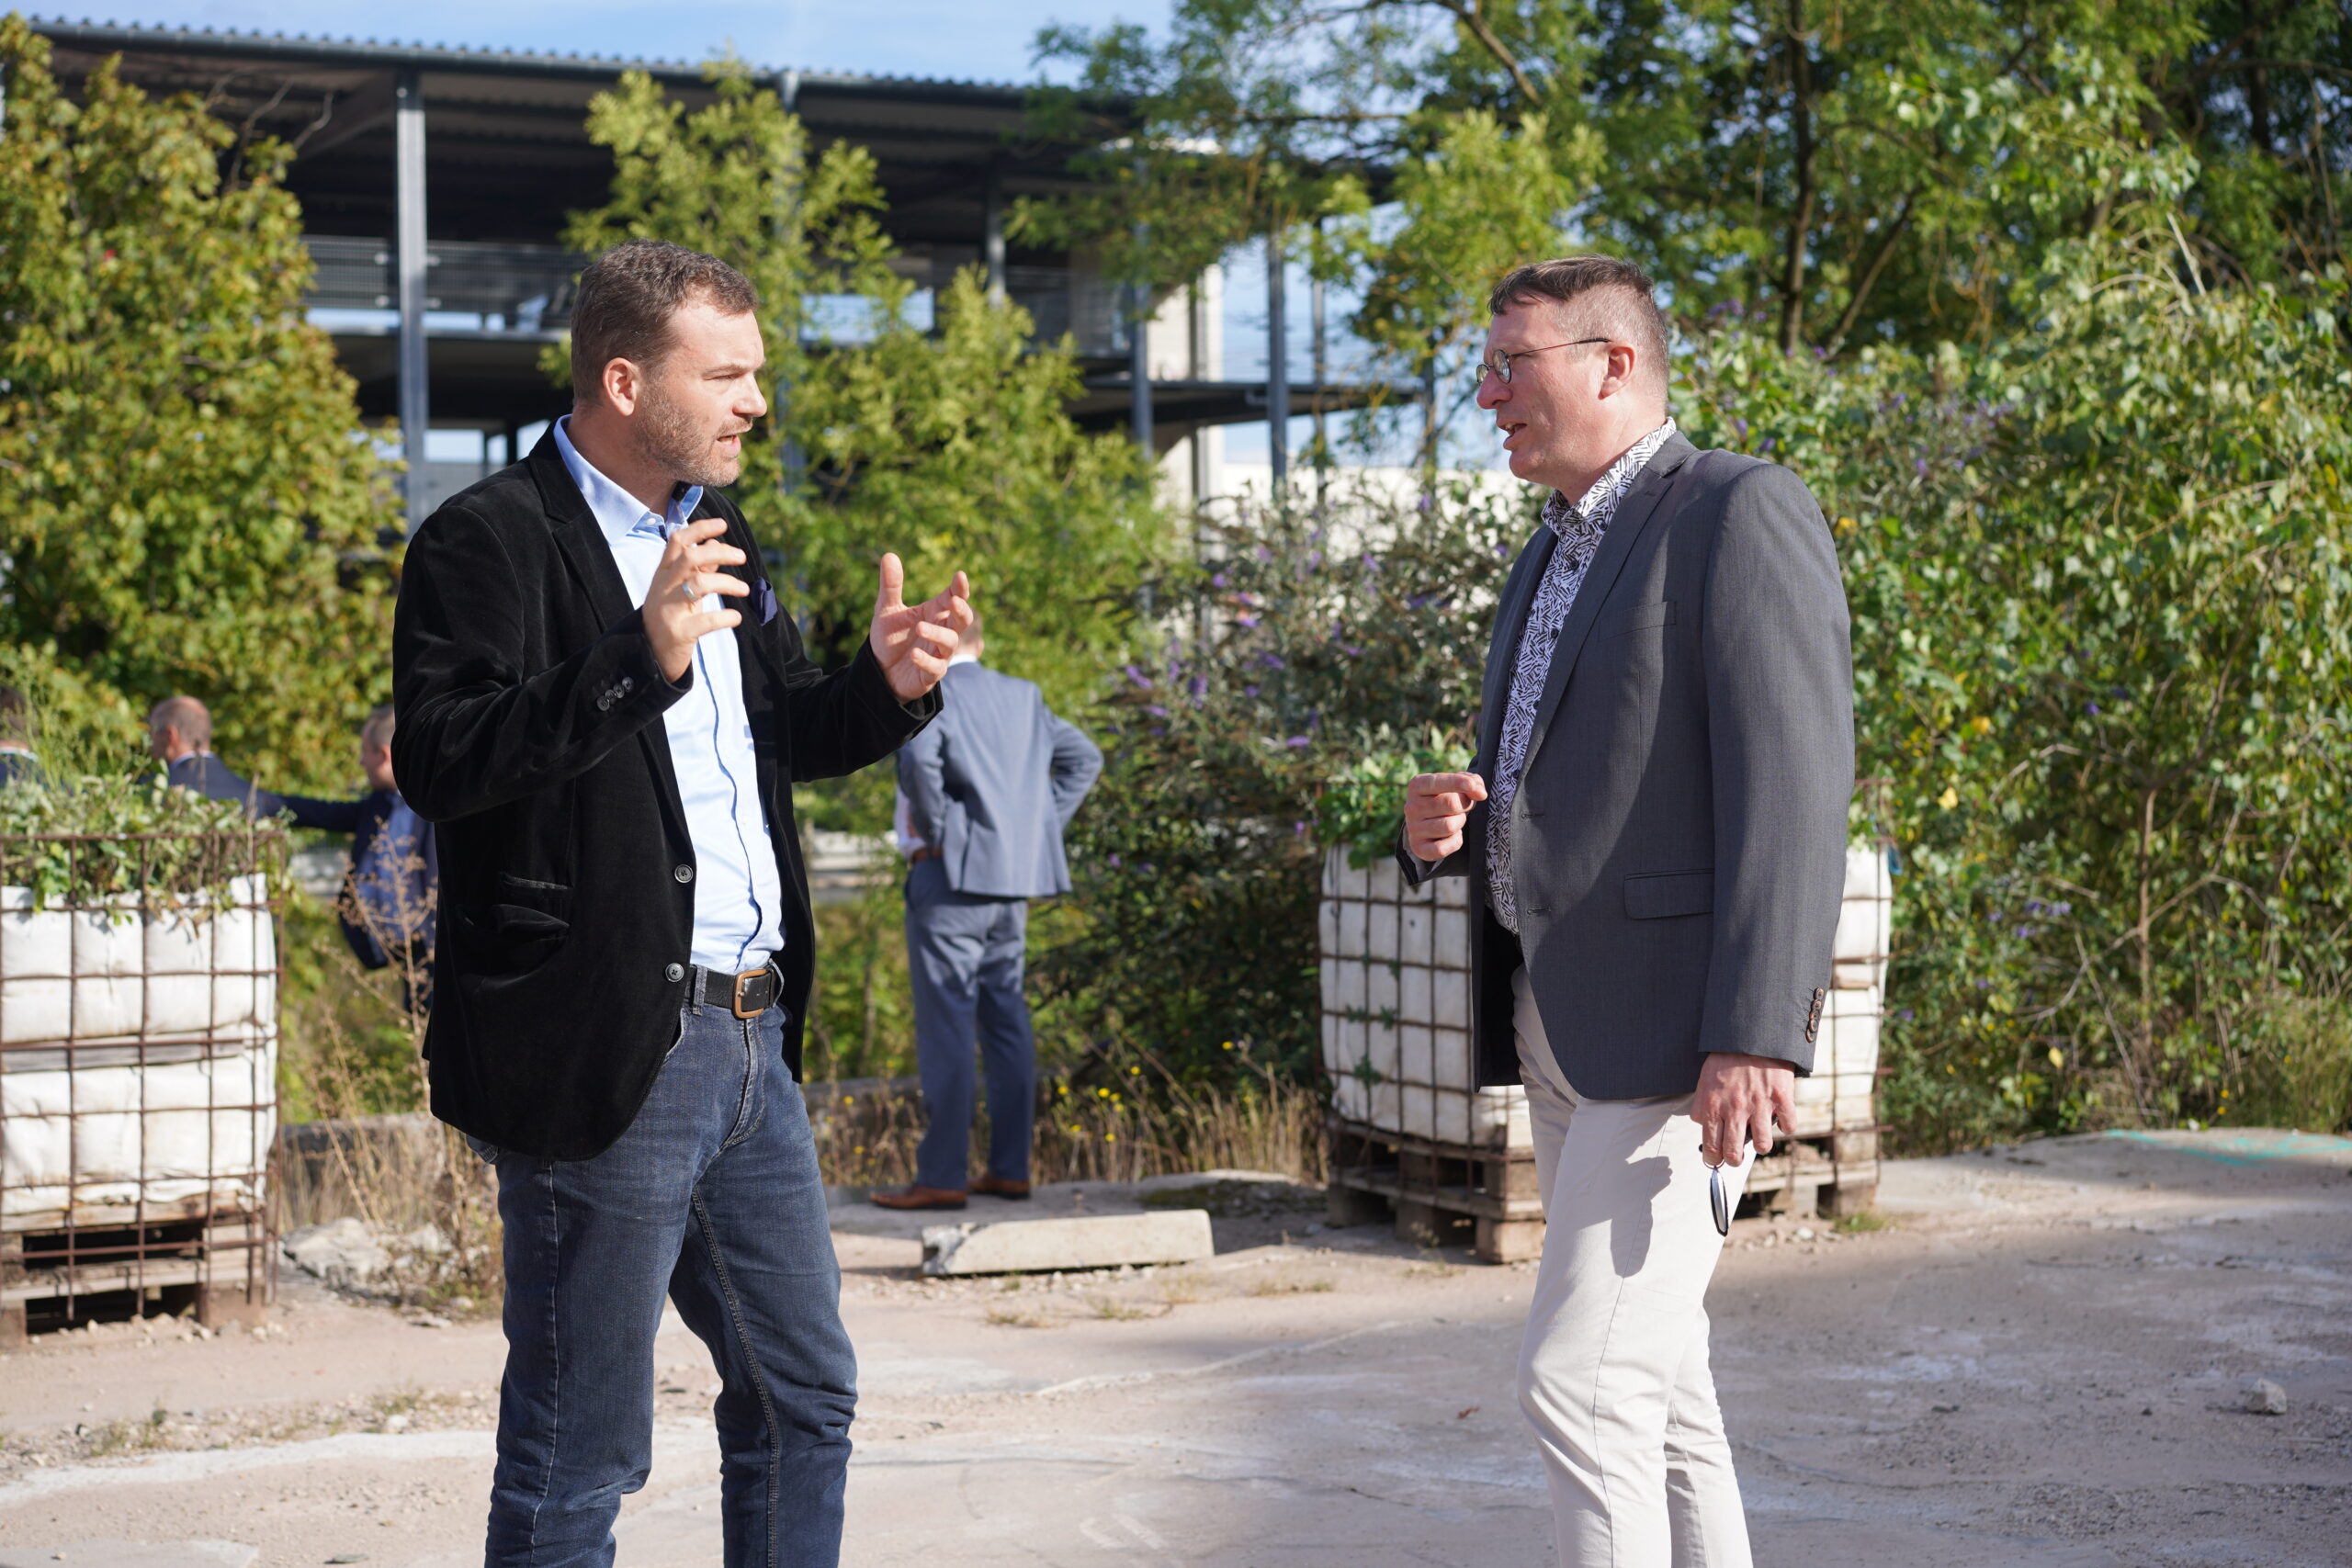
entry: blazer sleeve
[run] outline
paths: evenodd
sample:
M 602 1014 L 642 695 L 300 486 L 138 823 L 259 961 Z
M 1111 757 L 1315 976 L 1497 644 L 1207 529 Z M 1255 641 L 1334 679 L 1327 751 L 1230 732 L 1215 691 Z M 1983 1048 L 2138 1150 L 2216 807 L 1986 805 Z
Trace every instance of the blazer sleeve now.
M 1821 511 L 1801 481 L 1787 469 L 1763 465 L 1738 477 L 1728 489 L 1706 581 L 1701 650 L 1708 709 L 1715 850 L 1713 945 L 1701 1026 L 1701 1052 L 1749 1054 L 1785 1060 L 1810 1073 L 1814 1056 L 1815 1005 L 1830 983 L 1833 942 L 1842 893 L 1854 760 L 1849 615 L 1833 541 Z
M 580 775 L 657 718 L 691 686 L 692 671 L 674 684 L 662 672 L 636 610 L 623 615 L 594 641 L 549 669 L 523 668 L 524 579 L 512 563 L 494 526 L 459 504 L 430 517 L 407 549 L 396 607 L 393 648 L 396 724 L 391 748 L 402 795 L 422 818 L 437 822 L 484 811 Z
M 359 825 L 362 809 L 368 803 L 368 796 L 347 802 L 285 795 L 282 798 L 283 807 L 298 827 L 343 833 L 354 833 Z
M 1045 716 L 1051 739 L 1050 784 L 1057 824 L 1066 830 L 1102 773 L 1103 759 L 1099 748 L 1078 728 L 1046 709 Z
M 947 794 L 945 778 L 947 726 L 932 724 L 903 745 L 898 755 L 898 781 L 908 806 L 910 830 L 934 851 L 944 851 L 943 836 Z

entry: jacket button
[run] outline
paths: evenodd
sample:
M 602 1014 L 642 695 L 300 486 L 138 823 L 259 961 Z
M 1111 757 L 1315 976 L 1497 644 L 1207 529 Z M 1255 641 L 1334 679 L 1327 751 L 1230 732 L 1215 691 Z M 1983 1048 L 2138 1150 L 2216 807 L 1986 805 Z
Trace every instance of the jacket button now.
M 674 868 L 673 873 L 674 880 L 682 885 L 691 883 L 695 876 L 695 868 L 690 864 L 681 863 Z
M 625 694 L 633 689 L 633 678 L 624 677 L 620 683 L 619 690 Z
M 612 699 L 609 694 L 599 697 L 594 705 L 599 712 L 608 712 L 612 705 Z
M 665 966 L 665 977 L 669 982 L 675 983 L 684 979 L 685 970 L 684 965 L 674 962 Z

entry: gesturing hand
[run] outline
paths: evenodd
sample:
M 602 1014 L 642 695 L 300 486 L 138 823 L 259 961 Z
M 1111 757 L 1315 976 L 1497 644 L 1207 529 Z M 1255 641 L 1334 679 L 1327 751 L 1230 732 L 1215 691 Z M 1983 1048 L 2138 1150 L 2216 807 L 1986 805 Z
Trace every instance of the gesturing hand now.
M 1467 815 L 1474 805 L 1488 798 L 1484 779 L 1470 772 L 1418 775 L 1408 783 L 1405 808 L 1406 847 L 1423 863 L 1438 863 L 1461 849 Z
M 899 556 L 887 552 L 879 562 L 879 583 L 869 642 L 893 693 L 903 702 L 922 697 L 942 678 L 964 632 L 974 621 L 966 573 L 958 570 L 947 590 L 914 607 L 902 602 L 904 570 Z
M 741 548 L 718 541 L 728 526 L 723 519 L 713 517 L 692 522 L 671 536 L 648 589 L 642 606 L 642 623 L 659 666 L 672 683 L 683 679 L 691 663 L 695 643 L 705 635 L 739 625 L 741 613 L 722 604 L 702 608 L 709 594 L 741 596 L 750 592 L 745 580 L 717 569 L 743 563 L 747 558 Z
M 1774 1120 L 1784 1128 L 1793 1124 L 1793 1066 L 1786 1061 L 1763 1056 L 1731 1053 L 1712 1053 L 1704 1056 L 1691 1111 L 1702 1131 L 1702 1157 L 1711 1164 L 1738 1165 L 1744 1159 L 1744 1145 L 1752 1141 L 1758 1155 L 1770 1154 L 1774 1146 Z

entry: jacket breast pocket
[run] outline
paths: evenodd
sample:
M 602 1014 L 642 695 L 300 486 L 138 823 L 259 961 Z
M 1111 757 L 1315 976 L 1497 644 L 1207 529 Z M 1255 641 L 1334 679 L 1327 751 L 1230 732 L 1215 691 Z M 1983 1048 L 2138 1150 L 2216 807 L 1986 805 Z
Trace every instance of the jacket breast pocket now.
M 1631 875 L 1623 880 L 1623 896 L 1626 917 L 1634 919 L 1666 919 L 1709 913 L 1713 908 L 1714 872 L 1711 869 Z
M 1605 642 L 1640 631 L 1674 626 L 1677 621 L 1677 605 L 1672 600 L 1633 604 L 1607 614 L 1596 623 L 1592 635 L 1595 642 Z

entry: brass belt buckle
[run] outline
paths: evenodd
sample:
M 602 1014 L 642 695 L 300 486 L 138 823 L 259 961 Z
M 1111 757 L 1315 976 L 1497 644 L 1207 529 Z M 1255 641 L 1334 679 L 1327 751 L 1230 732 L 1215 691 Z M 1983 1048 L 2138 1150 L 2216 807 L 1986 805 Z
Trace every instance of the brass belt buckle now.
M 747 993 L 753 984 L 763 979 L 769 972 L 765 967 L 758 970 L 742 973 L 733 976 L 731 1007 L 734 1016 L 741 1020 L 747 1020 L 758 1017 L 764 1010 L 764 1004 L 757 1007 L 748 1007 L 746 1000 Z

